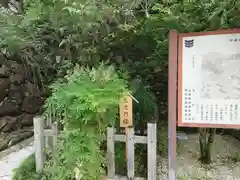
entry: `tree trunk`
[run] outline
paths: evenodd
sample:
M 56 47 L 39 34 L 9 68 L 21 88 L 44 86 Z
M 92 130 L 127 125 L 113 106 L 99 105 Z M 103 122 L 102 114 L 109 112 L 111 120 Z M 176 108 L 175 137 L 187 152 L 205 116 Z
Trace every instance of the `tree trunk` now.
M 211 129 L 204 128 L 200 128 L 199 145 L 200 143 L 200 161 L 205 164 L 210 164 L 212 161 L 212 149 L 215 136 L 216 132 L 216 129 L 211 128 Z

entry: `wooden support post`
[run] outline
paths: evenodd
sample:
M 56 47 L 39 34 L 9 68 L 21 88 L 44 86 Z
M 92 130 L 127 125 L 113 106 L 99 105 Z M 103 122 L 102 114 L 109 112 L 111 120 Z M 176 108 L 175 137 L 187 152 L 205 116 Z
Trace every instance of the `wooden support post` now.
M 147 137 L 148 143 L 147 141 L 148 151 L 148 180 L 156 180 L 156 170 L 157 162 L 156 145 L 156 123 L 148 123 L 147 128 L 148 128 L 147 132 L 148 132 Z
M 127 146 L 127 154 L 126 152 L 127 160 L 127 175 L 129 180 L 133 180 L 135 178 L 134 171 L 134 143 L 137 143 L 148 144 L 148 180 L 156 180 L 157 164 L 156 142 L 157 136 L 157 127 L 156 123 L 148 123 L 148 133 L 147 137 L 145 136 L 134 136 L 134 128 L 126 128 L 126 136 L 125 136 L 121 134 L 115 134 L 115 129 L 113 128 L 108 128 L 107 131 L 107 150 L 108 172 L 108 179 L 114 179 L 115 175 L 115 157 L 114 142 L 126 142 Z
M 177 57 L 178 39 L 178 35 L 177 31 L 173 30 L 171 30 L 169 34 L 169 46 L 168 75 L 168 152 L 169 176 L 169 180 L 176 180 L 176 127 L 177 121 L 176 123 L 177 115 Z
M 108 169 L 108 178 L 114 178 L 115 174 L 115 155 L 114 138 L 114 128 L 108 128 L 107 131 L 107 153 Z
M 58 126 L 57 122 L 54 122 L 52 125 L 52 134 L 53 132 L 52 141 L 52 146 L 53 144 L 52 149 L 53 157 L 55 157 L 57 146 L 58 131 Z
M 47 148 L 50 148 L 53 152 L 53 137 L 51 136 L 46 136 L 45 138 L 46 140 Z M 51 114 L 48 118 L 47 116 L 46 122 L 46 126 L 49 128 L 53 127 L 52 126 L 52 119 Z
M 44 155 L 44 143 L 45 145 L 44 138 L 44 119 L 42 117 L 38 116 L 36 117 L 34 117 L 34 140 L 35 154 L 36 168 L 36 172 L 41 173 L 44 167 L 45 156 Z
M 134 146 L 134 129 L 132 128 L 128 128 L 125 130 L 128 130 L 127 135 L 127 140 L 126 138 L 127 144 L 127 155 L 128 159 L 127 164 L 127 173 L 129 180 L 133 180 L 134 178 L 134 151 L 135 151 Z

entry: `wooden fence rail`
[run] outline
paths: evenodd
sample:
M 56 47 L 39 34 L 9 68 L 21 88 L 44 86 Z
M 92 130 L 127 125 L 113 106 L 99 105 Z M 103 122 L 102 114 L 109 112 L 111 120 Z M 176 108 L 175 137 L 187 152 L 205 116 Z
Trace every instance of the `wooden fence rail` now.
M 46 159 L 44 151 L 47 144 L 50 147 L 53 153 L 53 156 L 56 149 L 57 140 L 58 132 L 58 127 L 56 122 L 51 124 L 49 124 L 47 125 L 51 127 L 51 129 L 44 129 L 45 125 L 45 122 L 43 117 L 40 116 L 34 117 L 34 140 L 35 154 L 36 168 L 36 172 L 42 172 L 44 166 L 45 160 Z M 48 143 L 45 142 L 46 138 L 48 141 Z
M 134 128 L 128 128 L 126 135 L 120 134 L 116 134 L 114 128 L 107 128 L 107 150 L 108 172 L 108 179 L 113 179 L 115 176 L 115 150 L 114 146 L 115 142 L 126 142 L 127 146 L 127 174 L 130 179 L 134 179 L 134 144 L 139 143 L 143 144 L 147 144 L 148 152 L 148 180 L 156 180 L 156 160 L 157 162 L 156 153 L 156 123 L 148 123 L 147 128 L 147 136 L 140 136 L 134 135 Z M 46 122 L 49 128 L 45 129 L 45 122 L 44 117 L 38 116 L 34 118 L 34 140 L 35 152 L 36 168 L 36 172 L 42 172 L 46 158 L 44 153 L 46 145 L 50 147 L 52 151 L 54 156 L 56 150 L 57 138 L 59 133 L 57 123 L 52 123 Z M 47 144 L 45 139 L 48 139 Z
M 115 146 L 114 148 L 115 141 L 118 142 L 126 142 L 127 150 L 127 174 L 129 179 L 134 179 L 134 144 L 139 143 L 143 144 L 147 144 L 148 148 L 148 180 L 156 180 L 156 171 L 157 163 L 156 165 L 157 160 L 156 156 L 156 124 L 154 123 L 148 123 L 147 128 L 147 136 L 138 136 L 134 135 L 134 129 L 132 128 L 127 128 L 127 130 L 126 135 L 119 134 L 115 134 L 116 130 L 113 128 L 108 128 L 107 133 L 107 150 L 108 172 L 108 178 L 110 179 L 115 177 Z

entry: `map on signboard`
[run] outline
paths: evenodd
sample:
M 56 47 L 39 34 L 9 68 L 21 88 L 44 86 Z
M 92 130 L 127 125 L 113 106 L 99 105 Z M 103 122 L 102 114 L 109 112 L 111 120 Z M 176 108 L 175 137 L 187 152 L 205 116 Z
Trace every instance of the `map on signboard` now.
M 215 125 L 240 125 L 240 30 L 237 32 L 232 32 L 220 34 L 209 33 L 202 33 L 198 35 L 185 34 L 180 37 L 180 44 L 178 62 L 178 119 L 179 125 L 187 126 L 190 125 L 194 126 L 210 124 Z
M 240 99 L 240 52 L 228 55 L 223 54 L 225 53 L 217 52 L 209 52 L 207 53 L 202 55 L 202 63 L 201 67 L 202 85 L 203 90 L 201 93 L 201 98 L 206 99 Z

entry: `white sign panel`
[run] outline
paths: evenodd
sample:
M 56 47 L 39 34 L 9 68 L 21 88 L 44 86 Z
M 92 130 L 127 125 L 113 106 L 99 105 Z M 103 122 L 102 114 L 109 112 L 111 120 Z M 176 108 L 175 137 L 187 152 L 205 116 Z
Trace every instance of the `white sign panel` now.
M 237 32 L 225 32 L 220 34 L 212 33 L 193 34 L 191 37 L 191 33 L 180 35 L 179 42 L 179 48 L 178 81 L 179 85 L 178 94 L 178 122 L 180 126 L 213 127 L 228 127 L 232 128 L 236 125 L 240 125 L 240 30 Z

